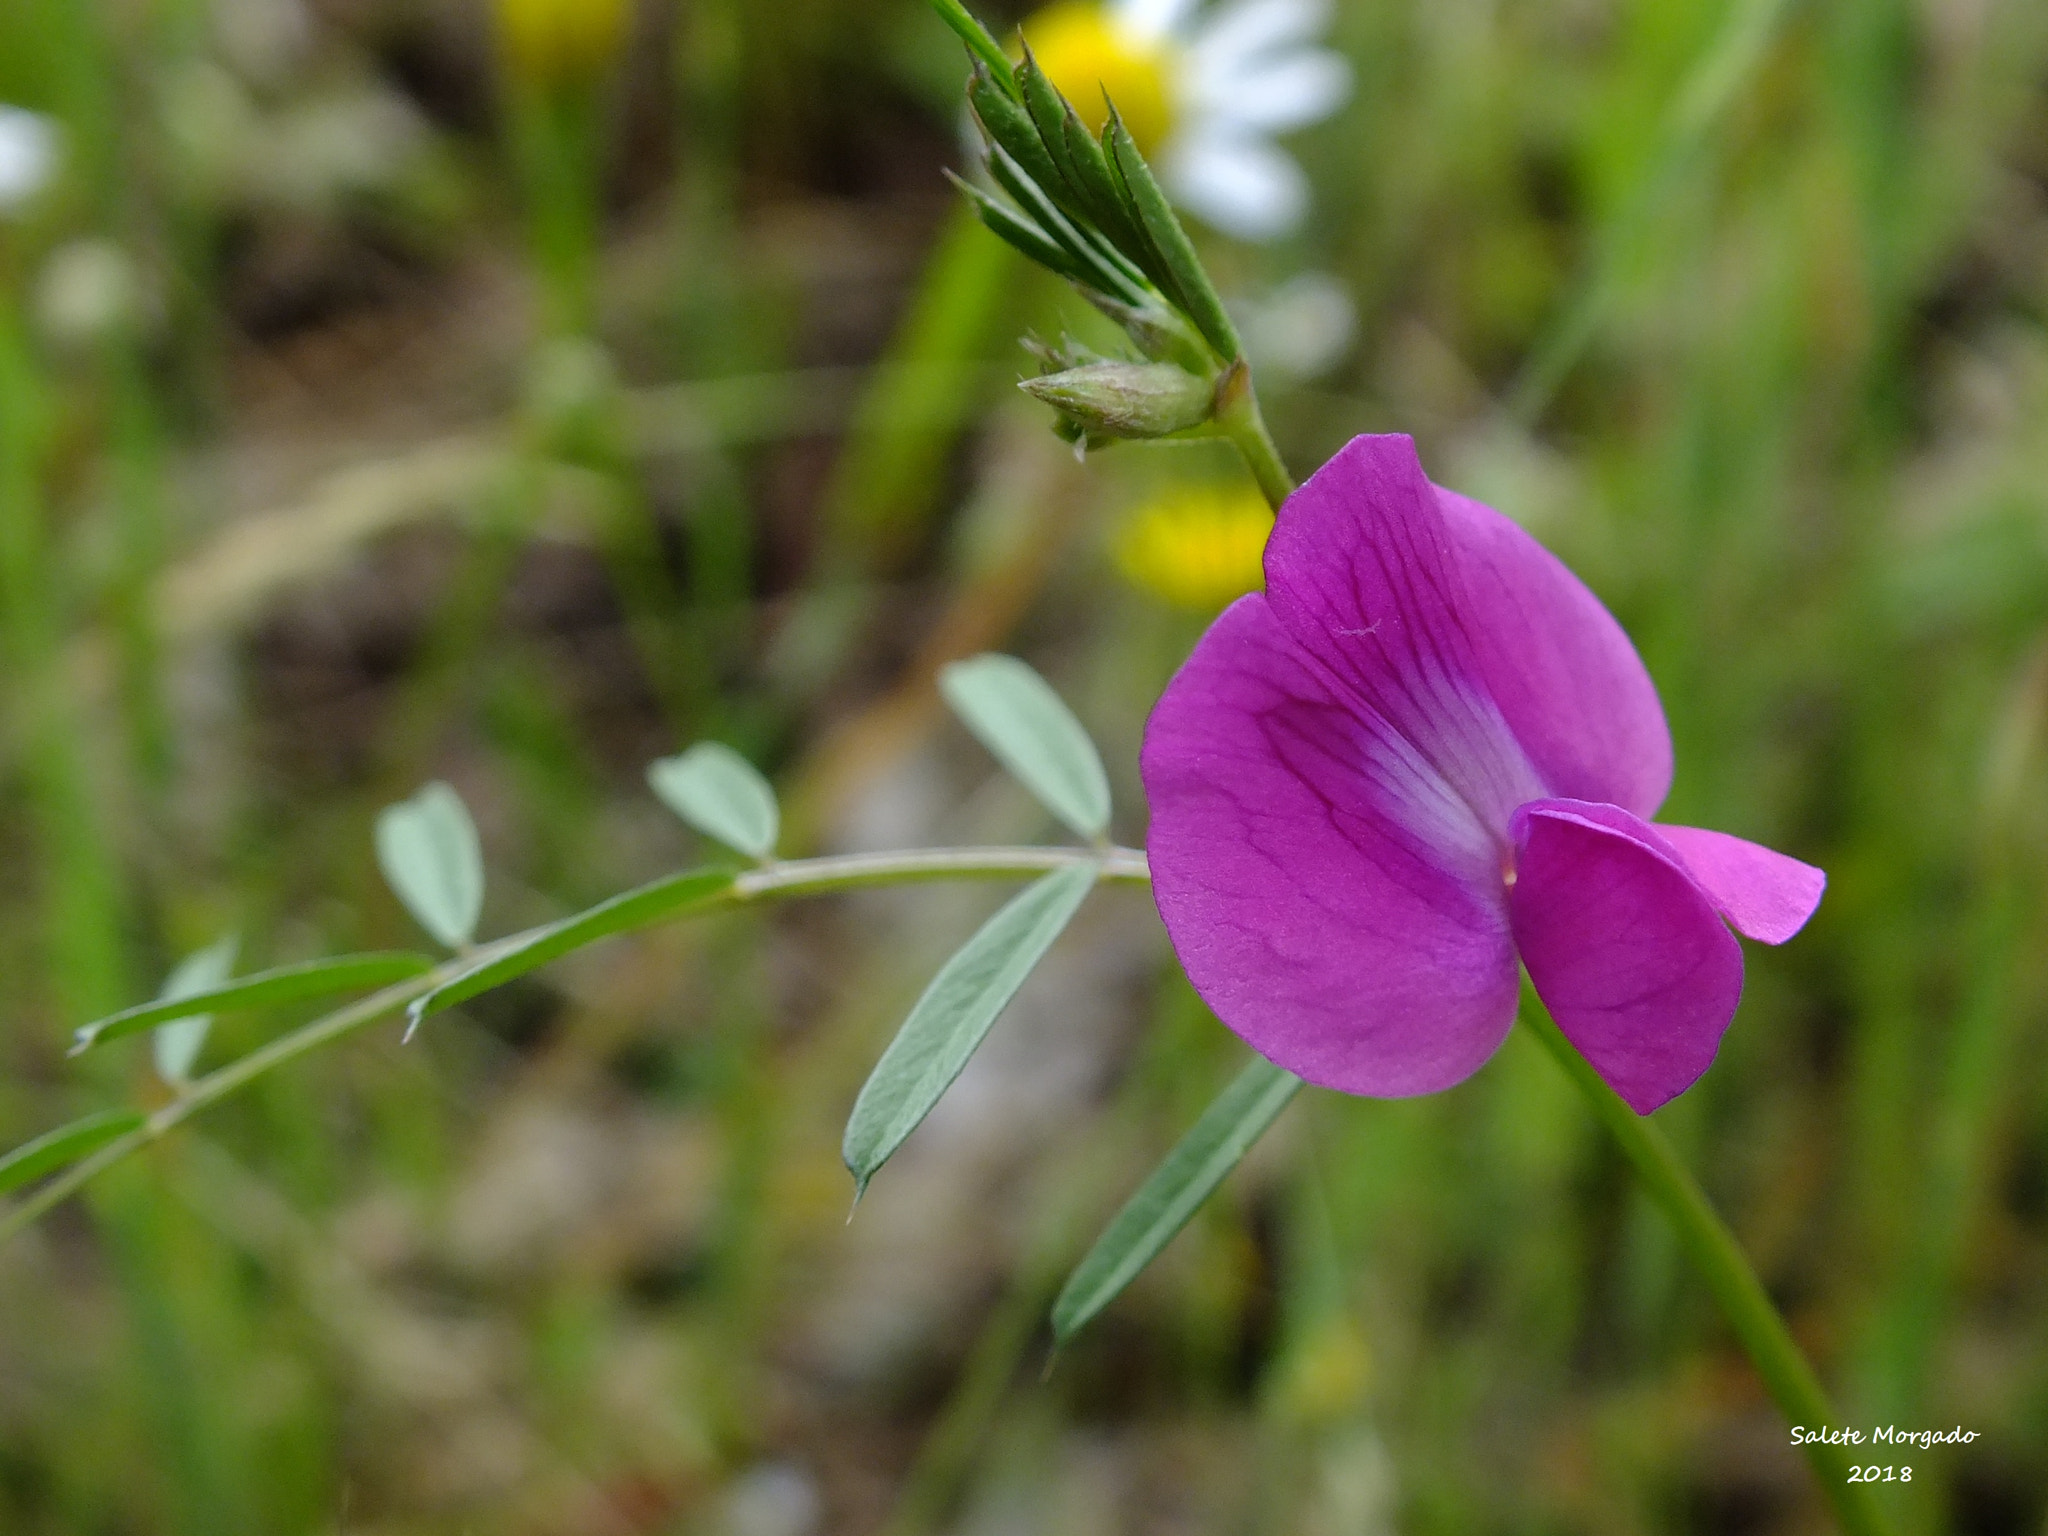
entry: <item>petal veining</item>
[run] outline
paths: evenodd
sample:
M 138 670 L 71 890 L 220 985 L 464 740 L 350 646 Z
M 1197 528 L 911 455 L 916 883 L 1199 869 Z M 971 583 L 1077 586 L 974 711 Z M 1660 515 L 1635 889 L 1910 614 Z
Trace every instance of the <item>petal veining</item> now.
M 1148 724 L 1141 766 L 1152 816 L 1147 845 L 1159 909 L 1190 981 L 1223 1021 L 1262 1054 L 1313 1082 L 1353 1093 L 1393 1096 L 1435 1091 L 1463 1079 L 1492 1054 L 1513 1019 L 1516 973 L 1504 891 L 1491 856 L 1419 835 L 1415 827 L 1456 828 L 1461 805 L 1426 761 L 1399 747 L 1378 747 L 1387 727 L 1327 684 L 1276 621 L 1264 596 L 1242 598 L 1213 625 L 1160 700 Z
M 1631 641 L 1611 614 L 1563 563 L 1513 521 L 1486 505 L 1438 487 L 1436 497 L 1457 553 L 1459 595 L 1480 676 L 1538 773 L 1554 795 L 1619 805 L 1646 819 L 1655 812 L 1668 790 L 1672 769 L 1672 746 L 1656 690 Z
M 1514 936 L 1531 979 L 1560 1028 L 1609 1084 L 1639 1113 L 1648 1113 L 1689 1087 L 1710 1064 L 1741 996 L 1742 960 L 1739 944 L 1671 844 L 1643 821 L 1617 806 L 1551 798 L 1522 807 L 1514 816 L 1518 866 L 1508 899 Z
M 1266 555 L 1267 589 L 1276 614 L 1293 638 L 1363 710 L 1385 721 L 1439 771 L 1506 851 L 1509 819 L 1517 806 L 1550 793 L 1489 693 L 1452 529 L 1405 436 L 1357 437 L 1293 496 L 1280 512 Z

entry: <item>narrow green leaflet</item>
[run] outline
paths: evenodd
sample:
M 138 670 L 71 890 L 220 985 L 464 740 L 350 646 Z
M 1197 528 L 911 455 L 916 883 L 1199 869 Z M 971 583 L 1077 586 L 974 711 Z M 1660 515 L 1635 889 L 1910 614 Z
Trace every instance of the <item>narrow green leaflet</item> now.
M 729 892 L 736 878 L 733 870 L 712 868 L 686 871 L 618 895 L 570 917 L 521 937 L 518 941 L 486 952 L 479 963 L 416 999 L 408 1009 L 407 1039 L 425 1018 L 533 970 L 555 958 L 603 938 L 680 915 L 715 902 Z
M 964 724 L 1034 796 L 1078 835 L 1092 840 L 1105 834 L 1110 814 L 1110 790 L 1100 757 L 1085 730 L 1050 685 L 1024 662 L 1005 655 L 987 653 L 945 666 L 938 681 L 943 695 Z
M 1104 137 L 1108 160 L 1132 209 L 1164 264 L 1175 294 L 1188 316 L 1225 361 L 1235 360 L 1242 352 L 1240 341 L 1189 239 L 1129 133 L 1112 107 Z
M 260 972 L 211 989 L 139 1005 L 80 1028 L 74 1036 L 73 1055 L 102 1042 L 150 1029 L 166 1022 L 191 1016 L 295 1001 L 389 984 L 425 974 L 433 968 L 433 961 L 408 951 L 358 953 Z
M 1070 104 L 1064 110 L 1061 128 L 1075 185 L 1085 207 L 1119 250 L 1142 265 L 1141 253 L 1145 248 L 1144 237 L 1133 212 L 1126 207 L 1120 195 L 1121 189 L 1109 169 L 1106 153 L 1084 125 Z
M 988 139 L 1005 150 L 1038 187 L 1049 192 L 1059 185 L 1061 174 L 1040 138 L 1036 122 L 1014 96 L 993 80 L 985 69 L 976 69 L 967 89 L 970 106 Z
M 1067 103 L 1038 66 L 1027 41 L 1023 47 L 1023 58 L 1013 71 L 1024 108 L 1036 128 L 1040 143 L 1059 175 L 1057 181 L 1040 183 L 1044 192 L 1072 214 L 1089 214 L 1061 126 Z
M 953 30 L 974 56 L 978 59 L 1007 87 L 1014 89 L 1010 63 L 1001 46 L 972 16 L 958 0 L 932 0 L 932 7 L 949 28 Z
M 1244 1068 L 1115 1217 L 1062 1289 L 1051 1313 L 1056 1341 L 1062 1345 L 1107 1306 L 1164 1248 L 1273 1122 L 1303 1085 L 1300 1079 L 1259 1057 Z
M 648 783 L 667 806 L 691 826 L 722 843 L 759 861 L 772 857 L 779 831 L 779 812 L 774 789 L 750 762 L 731 748 L 718 742 L 701 742 L 677 756 L 655 761 L 647 770 Z
M 926 989 L 861 1090 L 844 1133 L 843 1158 L 860 1191 L 924 1118 L 960 1073 L 992 1025 L 1075 914 L 1101 871 L 1092 863 L 1072 866 L 1043 877 L 1002 907 L 951 957 Z
M 1014 199 L 1031 221 L 1067 252 L 1073 261 L 1092 272 L 1091 285 L 1136 303 L 1144 303 L 1148 292 L 1137 269 L 1101 238 L 1080 229 L 998 144 L 990 148 L 987 166 L 992 179 Z
M 379 864 L 392 889 L 423 928 L 446 947 L 459 950 L 472 943 L 484 896 L 484 874 L 480 845 L 471 815 L 454 788 L 437 780 L 423 787 L 412 799 L 386 807 L 376 820 L 375 843 Z
M 158 1075 L 172 1087 L 183 1087 L 189 1080 L 214 1018 L 211 1013 L 195 1013 L 159 1026 L 153 1034 L 153 1056 Z M 231 934 L 185 958 L 173 971 L 159 993 L 159 1001 L 175 1001 L 223 986 L 231 976 L 239 946 L 239 936 Z
M 1028 219 L 948 170 L 947 178 L 972 203 L 985 227 L 1033 261 L 1076 283 L 1087 284 L 1094 282 L 1094 275 L 1083 271 L 1070 255 Z
M 7 1194 L 47 1174 L 76 1161 L 145 1123 L 143 1114 L 132 1111 L 103 1111 L 81 1118 L 33 1140 L 0 1157 L 0 1194 Z

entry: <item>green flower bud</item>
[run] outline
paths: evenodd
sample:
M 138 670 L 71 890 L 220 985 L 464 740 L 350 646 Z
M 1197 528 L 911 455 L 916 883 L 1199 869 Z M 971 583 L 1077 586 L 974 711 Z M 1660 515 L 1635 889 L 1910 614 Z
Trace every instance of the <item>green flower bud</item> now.
M 1199 426 L 1214 413 L 1213 383 L 1169 364 L 1104 361 L 1091 363 L 1020 382 L 1021 389 L 1058 410 L 1066 423 L 1090 441 L 1157 438 Z

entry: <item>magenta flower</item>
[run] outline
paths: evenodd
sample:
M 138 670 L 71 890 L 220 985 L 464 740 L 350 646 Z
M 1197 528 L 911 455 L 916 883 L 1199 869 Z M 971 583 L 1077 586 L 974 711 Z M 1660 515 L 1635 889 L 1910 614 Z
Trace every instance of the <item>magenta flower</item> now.
M 1282 508 L 1265 555 L 1267 592 L 1241 598 L 1213 624 L 1158 703 L 1147 727 L 1141 768 L 1153 815 L 1147 846 L 1158 906 L 1188 977 L 1219 1017 L 1260 1053 L 1311 1082 L 1359 1095 L 1402 1096 L 1444 1089 L 1477 1071 L 1503 1040 L 1518 1007 L 1517 955 L 1563 1032 L 1628 1103 L 1645 1114 L 1689 1087 L 1710 1063 L 1740 998 L 1743 958 L 1729 927 L 1770 944 L 1791 938 L 1819 904 L 1822 871 L 1725 833 L 1650 823 L 1671 782 L 1671 741 L 1653 685 L 1621 627 L 1555 557 L 1495 510 L 1430 484 L 1407 436 L 1357 437 Z

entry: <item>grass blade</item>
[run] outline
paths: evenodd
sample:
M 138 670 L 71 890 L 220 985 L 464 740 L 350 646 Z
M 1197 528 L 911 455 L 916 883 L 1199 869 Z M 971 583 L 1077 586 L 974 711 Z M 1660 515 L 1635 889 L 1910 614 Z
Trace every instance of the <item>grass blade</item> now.
M 423 974 L 433 968 L 433 962 L 421 955 L 402 951 L 383 951 L 334 957 L 253 974 L 211 989 L 139 1005 L 84 1026 L 75 1033 L 71 1054 L 76 1055 L 95 1045 L 192 1015 L 258 1007 L 380 986 Z
M 425 1018 L 529 972 L 566 953 L 611 936 L 684 914 L 714 902 L 731 891 L 736 871 L 723 868 L 699 868 L 673 875 L 611 898 L 573 916 L 522 935 L 491 952 L 476 965 L 416 999 L 409 1007 L 408 1037 Z
M 8 1194 L 43 1176 L 80 1159 L 144 1123 L 144 1116 L 136 1111 L 118 1110 L 94 1113 L 49 1132 L 0 1157 L 0 1195 Z
M 1056 1341 L 1063 1345 L 1108 1305 L 1168 1244 L 1270 1126 L 1303 1085 L 1300 1079 L 1261 1058 L 1254 1058 L 1212 1104 L 1116 1216 L 1066 1283 L 1054 1305 L 1052 1319 Z
M 1056 692 L 1033 668 L 1011 656 L 986 653 L 945 667 L 938 680 L 945 699 L 967 727 L 1026 788 L 1079 836 L 1094 840 L 1105 833 L 1111 812 L 1109 785 L 1100 757 L 1087 733 Z
M 1074 915 L 1098 879 L 1099 867 L 1091 863 L 1057 871 L 1039 880 L 1002 907 L 951 957 L 926 989 L 861 1090 L 846 1128 L 842 1152 L 859 1192 L 917 1126 L 959 1074 L 996 1019 Z

